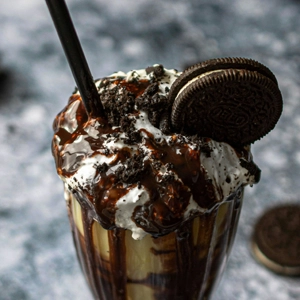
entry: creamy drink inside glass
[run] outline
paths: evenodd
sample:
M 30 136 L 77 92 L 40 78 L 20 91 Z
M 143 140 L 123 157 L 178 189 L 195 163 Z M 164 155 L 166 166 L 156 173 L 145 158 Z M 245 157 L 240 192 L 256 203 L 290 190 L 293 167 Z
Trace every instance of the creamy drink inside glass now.
M 195 134 L 186 134 L 173 131 L 168 118 L 170 107 L 169 92 L 176 79 L 182 74 L 178 71 L 166 69 L 159 64 L 145 69 L 131 71 L 127 73 L 118 72 L 95 82 L 101 103 L 106 113 L 106 117 L 92 117 L 87 114 L 78 91 L 71 96 L 65 109 L 59 113 L 54 122 L 54 135 L 52 148 L 59 176 L 63 180 L 71 227 L 79 261 L 95 299 L 208 299 L 225 267 L 235 234 L 243 198 L 244 187 L 258 182 L 260 171 L 253 161 L 249 145 L 234 146 Z M 185 83 L 184 90 L 191 83 Z

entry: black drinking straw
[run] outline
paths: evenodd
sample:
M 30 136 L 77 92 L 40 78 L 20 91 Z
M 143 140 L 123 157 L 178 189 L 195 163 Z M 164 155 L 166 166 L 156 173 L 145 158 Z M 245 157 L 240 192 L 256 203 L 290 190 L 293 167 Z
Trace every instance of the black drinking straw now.
M 81 46 L 72 21 L 68 9 L 64 0 L 46 0 L 47 5 L 55 26 L 62 45 L 74 78 L 81 96 L 86 109 L 87 113 L 96 116 L 104 116 L 104 110 L 99 97 L 96 87 Z

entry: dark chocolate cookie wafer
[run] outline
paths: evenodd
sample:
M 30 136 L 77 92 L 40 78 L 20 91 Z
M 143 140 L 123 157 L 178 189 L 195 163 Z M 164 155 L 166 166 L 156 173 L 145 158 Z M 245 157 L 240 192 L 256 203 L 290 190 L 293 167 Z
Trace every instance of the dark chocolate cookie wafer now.
M 299 232 L 300 224 L 300 204 L 289 204 L 291 205 L 278 206 L 267 211 L 258 221 L 254 230 L 252 242 L 252 252 L 256 259 L 274 272 L 286 275 L 291 275 L 295 276 L 300 275 L 300 236 Z
M 210 137 L 216 140 L 227 142 L 234 145 L 243 145 L 252 143 L 265 135 L 274 128 L 282 112 L 282 97 L 275 77 L 271 71 L 263 65 L 251 59 L 237 58 L 224 58 L 211 60 L 195 65 L 187 69 L 174 83 L 169 94 L 169 99 L 173 104 L 171 115 L 171 119 L 174 130 L 183 132 L 187 134 L 197 134 L 206 137 Z

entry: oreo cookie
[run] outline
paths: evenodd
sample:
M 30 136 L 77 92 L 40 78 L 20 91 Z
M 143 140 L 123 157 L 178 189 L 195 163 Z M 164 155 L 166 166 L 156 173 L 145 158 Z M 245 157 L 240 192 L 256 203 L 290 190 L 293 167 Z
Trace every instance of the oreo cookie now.
M 258 221 L 254 229 L 251 246 L 254 257 L 261 263 L 273 271 L 280 274 L 294 276 L 300 276 L 300 236 L 299 232 L 300 224 L 300 204 L 290 204 L 275 207 L 264 213 Z
M 277 81 L 273 73 L 265 66 L 251 59 L 239 58 L 223 58 L 217 59 L 209 60 L 193 66 L 184 71 L 178 79 L 173 84 L 169 94 L 169 101 L 173 103 L 171 115 L 172 128 L 176 131 L 191 135 L 196 134 L 207 137 L 236 146 L 250 144 L 261 138 L 274 128 L 282 112 L 282 98 Z

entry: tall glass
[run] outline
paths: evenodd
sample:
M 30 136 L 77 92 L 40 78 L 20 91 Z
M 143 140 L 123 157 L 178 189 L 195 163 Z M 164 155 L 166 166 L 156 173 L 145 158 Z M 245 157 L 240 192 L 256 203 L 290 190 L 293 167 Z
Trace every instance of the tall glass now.
M 140 300 L 144 300 L 209 299 L 225 267 L 234 238 L 239 217 L 243 195 L 243 188 L 240 188 L 226 200 L 216 206 L 207 213 L 198 216 L 187 222 L 179 229 L 169 234 L 157 238 L 147 235 L 141 240 L 134 240 L 129 230 L 120 229 L 106 230 L 96 221 L 97 217 L 93 209 L 77 194 L 72 194 L 66 189 L 66 198 L 73 237 L 80 265 L 95 299 L 108 300 Z

